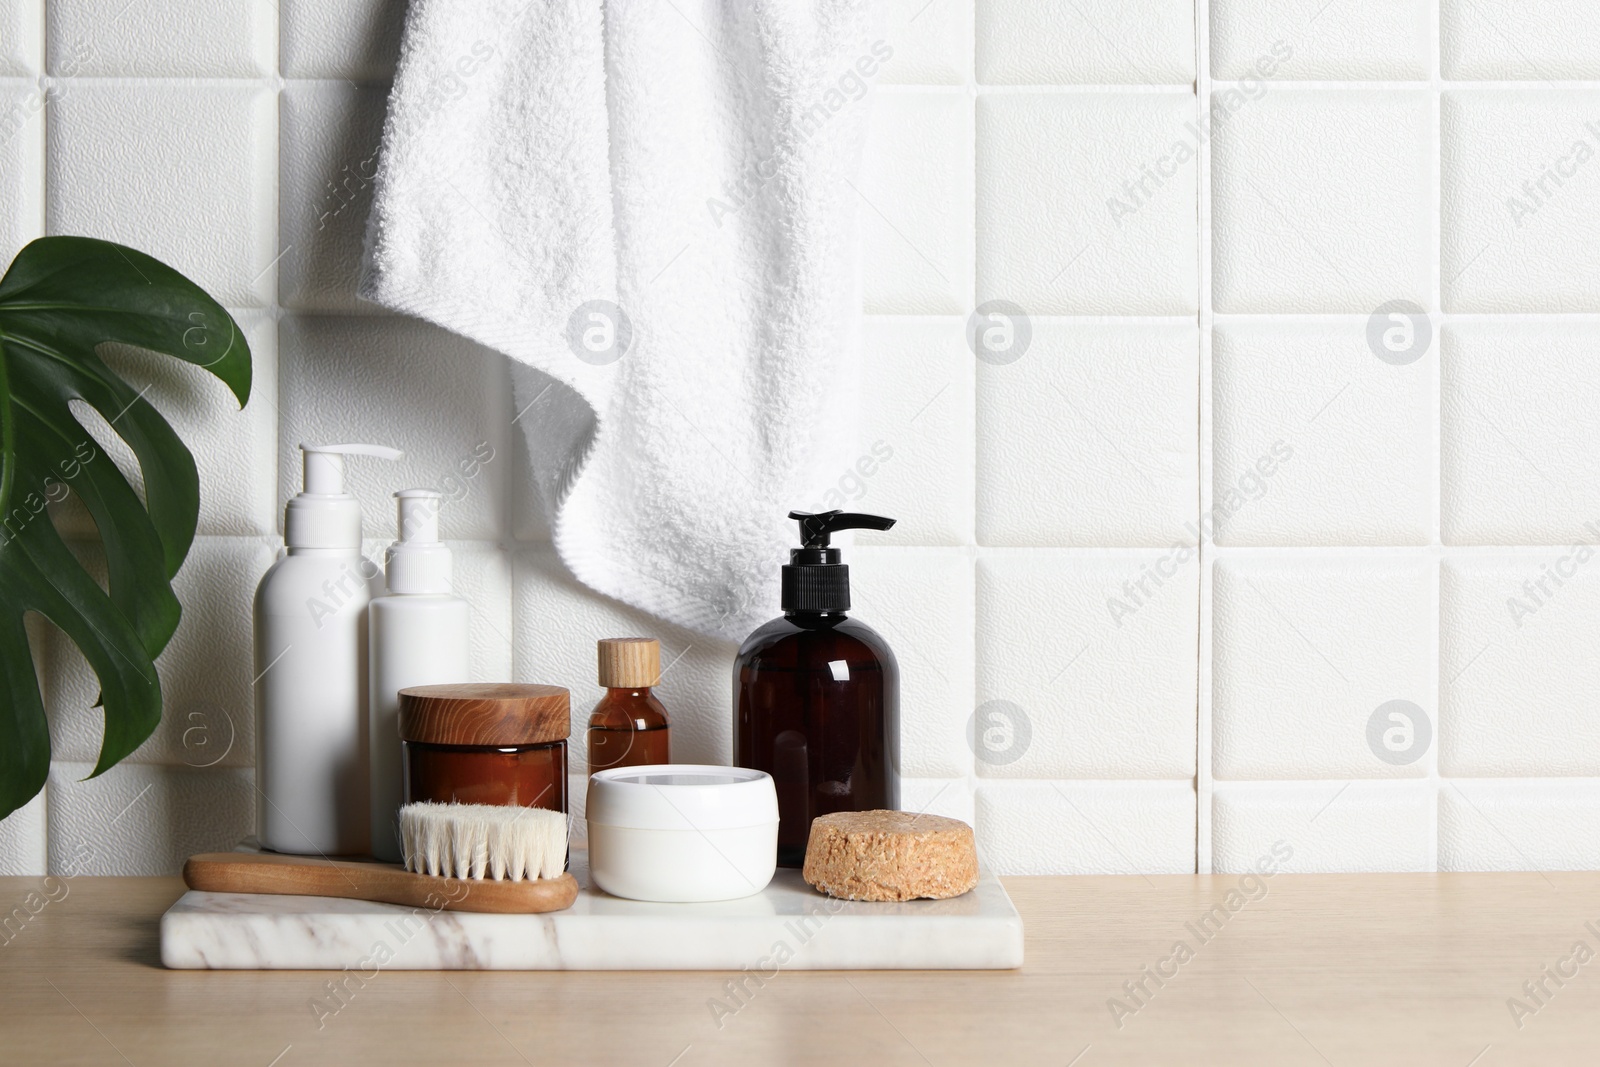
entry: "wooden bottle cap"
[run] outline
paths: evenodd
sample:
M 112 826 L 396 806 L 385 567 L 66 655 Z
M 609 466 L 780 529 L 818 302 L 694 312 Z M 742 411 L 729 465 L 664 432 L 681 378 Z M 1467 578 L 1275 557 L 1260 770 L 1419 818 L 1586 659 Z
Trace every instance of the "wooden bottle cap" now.
M 568 690 L 558 686 L 517 683 L 465 683 L 413 687 L 399 690 L 399 733 L 402 740 L 429 744 L 502 747 L 548 743 L 565 739 L 570 735 L 570 703 Z
M 598 640 L 598 685 L 609 688 L 643 688 L 656 686 L 660 679 L 660 643 L 655 638 L 610 638 Z

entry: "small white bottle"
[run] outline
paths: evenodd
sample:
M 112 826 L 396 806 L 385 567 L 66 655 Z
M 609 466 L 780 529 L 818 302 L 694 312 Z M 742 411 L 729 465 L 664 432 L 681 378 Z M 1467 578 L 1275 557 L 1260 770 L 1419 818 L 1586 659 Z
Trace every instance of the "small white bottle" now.
M 407 489 L 394 494 L 398 502 L 399 538 L 386 552 L 387 593 L 372 600 L 369 609 L 369 701 L 371 853 L 379 859 L 396 863 L 402 859 L 397 832 L 397 812 L 402 803 L 401 743 L 398 732 L 398 690 L 412 686 L 470 682 L 469 604 L 453 594 L 451 552 L 438 538 L 441 493 L 426 489 Z
M 304 491 L 289 500 L 285 515 L 285 551 L 261 579 L 254 602 L 257 805 L 257 839 L 273 851 L 311 855 L 357 855 L 367 853 L 369 831 L 366 740 L 367 608 L 373 594 L 382 591 L 382 570 L 361 555 L 361 513 L 358 501 L 344 491 L 344 455 L 365 455 L 394 461 L 402 452 L 374 444 L 304 445 Z

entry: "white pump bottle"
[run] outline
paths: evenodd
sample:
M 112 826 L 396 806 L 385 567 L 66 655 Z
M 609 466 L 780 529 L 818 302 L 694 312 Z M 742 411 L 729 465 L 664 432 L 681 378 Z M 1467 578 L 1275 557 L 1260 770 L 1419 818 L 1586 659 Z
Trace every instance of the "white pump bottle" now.
M 375 444 L 304 445 L 304 491 L 289 500 L 285 515 L 285 551 L 262 578 L 254 600 L 257 804 L 257 835 L 262 846 L 280 852 L 317 855 L 366 854 L 369 834 L 366 736 L 367 608 L 373 594 L 382 590 L 382 570 L 361 555 L 361 513 L 359 503 L 344 487 L 344 456 L 361 455 L 395 461 L 402 452 Z
M 438 536 L 442 494 L 426 488 L 397 491 L 399 538 L 386 551 L 387 593 L 372 600 L 369 609 L 369 700 L 371 851 L 376 858 L 396 863 L 402 859 L 397 833 L 397 812 L 402 803 L 401 745 L 398 734 L 398 690 L 412 686 L 470 682 L 469 603 L 453 595 L 452 556 Z

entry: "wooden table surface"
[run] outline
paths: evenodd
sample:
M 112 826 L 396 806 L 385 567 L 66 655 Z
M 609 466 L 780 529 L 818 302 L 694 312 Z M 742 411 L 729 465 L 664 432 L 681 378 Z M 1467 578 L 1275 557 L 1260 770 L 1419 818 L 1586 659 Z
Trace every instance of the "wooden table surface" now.
M 14 910 L 0 942 L 0 1063 L 169 1065 L 454 1064 L 824 1065 L 1071 1064 L 1473 1065 L 1600 1063 L 1600 939 L 1600 873 L 1279 876 L 1260 882 L 1232 876 L 1006 878 L 1027 927 L 1027 964 L 1017 972 L 780 972 L 738 999 L 729 994 L 730 973 L 380 972 L 338 1000 L 329 1000 L 326 972 L 175 972 L 159 964 L 157 918 L 183 890 L 177 879 L 0 878 L 0 907 Z M 1225 909 L 1204 926 L 1199 920 L 1217 903 Z

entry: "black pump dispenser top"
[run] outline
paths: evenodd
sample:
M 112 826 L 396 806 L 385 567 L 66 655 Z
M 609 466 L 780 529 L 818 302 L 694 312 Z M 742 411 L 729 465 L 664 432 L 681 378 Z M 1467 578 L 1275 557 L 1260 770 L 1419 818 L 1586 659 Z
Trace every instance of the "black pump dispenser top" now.
M 788 517 L 799 522 L 802 548 L 792 549 L 790 563 L 782 567 L 781 607 L 785 613 L 830 613 L 847 611 L 850 606 L 848 566 L 842 563 L 841 551 L 829 544 L 832 533 L 848 529 L 888 530 L 897 520 L 866 514 L 834 511 L 820 513 L 790 512 Z

